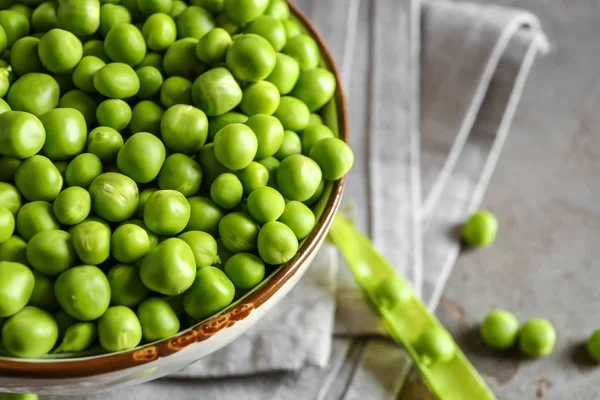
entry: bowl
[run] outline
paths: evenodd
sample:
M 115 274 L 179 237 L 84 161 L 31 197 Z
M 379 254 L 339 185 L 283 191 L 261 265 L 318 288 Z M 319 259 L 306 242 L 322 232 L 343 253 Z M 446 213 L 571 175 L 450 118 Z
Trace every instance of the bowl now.
M 317 217 L 317 224 L 314 230 L 302 243 L 299 251 L 294 258 L 273 272 L 257 287 L 223 311 L 179 333 L 173 337 L 141 346 L 129 351 L 76 358 L 61 358 L 51 357 L 29 360 L 0 357 L 0 392 L 73 395 L 90 394 L 136 384 L 160 378 L 182 369 L 229 344 L 255 324 L 294 287 L 306 271 L 326 237 L 329 228 L 340 204 L 344 184 L 343 180 L 328 183 L 320 200 L 313 208 Z M 347 141 L 347 126 L 345 105 L 339 76 L 331 55 L 324 42 L 309 21 L 297 8 L 290 4 L 291 14 L 317 42 L 321 50 L 322 66 L 333 72 L 337 81 L 337 90 L 333 99 L 320 111 L 324 122 L 341 138 Z

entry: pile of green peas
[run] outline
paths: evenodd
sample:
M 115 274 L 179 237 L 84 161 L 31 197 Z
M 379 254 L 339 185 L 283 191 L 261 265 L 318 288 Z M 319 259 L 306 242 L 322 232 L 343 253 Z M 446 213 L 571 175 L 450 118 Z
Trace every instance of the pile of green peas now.
M 50 353 L 117 352 L 171 336 L 190 324 L 211 316 L 260 283 L 273 267 L 291 260 L 317 223 L 312 207 L 322 196 L 326 182 L 340 179 L 351 169 L 354 159 L 351 149 L 324 124 L 319 111 L 332 100 L 337 84 L 333 74 L 321 66 L 319 46 L 291 16 L 284 0 L 60 0 L 0 0 L 0 355 L 34 359 Z

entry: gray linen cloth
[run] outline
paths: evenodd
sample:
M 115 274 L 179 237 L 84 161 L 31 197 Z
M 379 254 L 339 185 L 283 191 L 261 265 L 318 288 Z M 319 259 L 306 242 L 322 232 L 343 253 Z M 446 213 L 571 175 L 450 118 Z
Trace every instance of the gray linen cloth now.
M 506 136 L 525 81 L 536 54 L 547 46 L 536 17 L 524 11 L 475 4 L 410 0 L 294 0 L 315 24 L 328 44 L 339 67 L 347 99 L 350 141 L 357 159 L 346 189 L 347 209 L 355 221 L 433 310 L 460 249 L 455 230 L 468 214 L 478 208 Z M 79 399 L 211 399 L 215 400 L 396 399 L 411 363 L 403 350 L 386 339 L 383 328 L 343 265 L 338 266 L 335 250 L 326 245 L 299 285 L 266 317 L 238 341 L 170 378 Z

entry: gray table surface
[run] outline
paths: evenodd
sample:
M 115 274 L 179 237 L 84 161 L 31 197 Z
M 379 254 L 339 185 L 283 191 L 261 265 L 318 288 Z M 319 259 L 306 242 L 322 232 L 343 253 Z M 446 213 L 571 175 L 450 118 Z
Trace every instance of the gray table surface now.
M 539 16 L 552 45 L 551 53 L 536 60 L 504 150 L 483 203 L 484 207 L 493 211 L 499 219 L 500 229 L 496 242 L 490 249 L 463 252 L 453 272 L 437 314 L 461 343 L 469 357 L 484 375 L 500 399 L 540 399 L 577 379 L 600 381 L 600 369 L 587 360 L 581 346 L 592 331 L 600 327 L 600 264 L 600 209 L 598 201 L 600 194 L 600 74 L 600 4 L 589 0 L 490 0 L 495 3 L 528 9 Z M 553 322 L 559 336 L 553 355 L 540 360 L 524 360 L 515 355 L 498 356 L 483 349 L 474 331 L 487 312 L 497 307 L 512 311 L 522 320 L 534 317 L 545 317 Z M 589 390 L 584 399 L 600 399 L 600 389 Z

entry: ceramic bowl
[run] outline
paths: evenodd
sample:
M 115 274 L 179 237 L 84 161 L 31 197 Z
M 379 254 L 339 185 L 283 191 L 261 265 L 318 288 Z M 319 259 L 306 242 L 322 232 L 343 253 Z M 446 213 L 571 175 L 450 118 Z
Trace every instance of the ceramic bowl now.
M 326 184 L 322 199 L 313 207 L 318 219 L 317 227 L 309 237 L 303 241 L 299 252 L 291 261 L 277 269 L 258 287 L 218 314 L 168 339 L 144 345 L 130 351 L 77 358 L 59 359 L 54 358 L 30 360 L 24 360 L 0 357 L 0 392 L 73 395 L 94 393 L 136 384 L 166 376 L 187 366 L 227 345 L 245 332 L 258 321 L 286 295 L 297 283 L 309 266 L 326 237 L 329 227 L 341 201 L 343 180 Z M 340 80 L 332 58 L 322 39 L 304 15 L 290 4 L 291 13 L 317 41 L 322 53 L 322 65 L 334 73 L 338 82 L 338 89 L 334 98 L 322 111 L 322 116 L 326 124 L 343 139 L 347 140 L 346 113 Z

